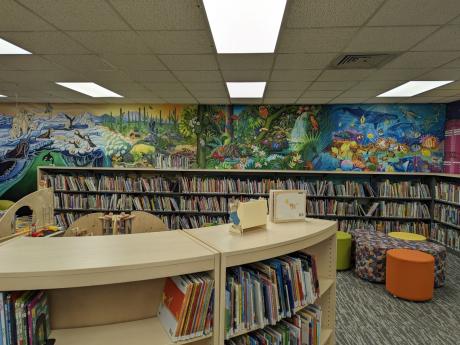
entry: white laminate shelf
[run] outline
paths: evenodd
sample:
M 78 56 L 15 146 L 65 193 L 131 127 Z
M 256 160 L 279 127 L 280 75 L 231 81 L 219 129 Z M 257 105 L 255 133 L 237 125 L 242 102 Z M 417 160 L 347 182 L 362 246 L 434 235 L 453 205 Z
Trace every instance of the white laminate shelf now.
M 196 337 L 185 341 L 173 342 L 168 336 L 160 322 L 157 318 L 150 318 L 142 320 L 119 323 L 109 325 L 66 329 L 52 330 L 50 337 L 56 339 L 56 344 L 73 345 L 124 345 L 128 344 L 143 345 L 176 345 L 189 344 L 204 339 L 210 338 L 212 334 L 207 335 L 200 337 Z
M 0 244 L 0 291 L 46 289 L 90 286 L 128 282 L 159 278 L 187 273 L 214 270 L 217 253 L 187 235 L 182 230 L 161 232 L 111 236 L 68 237 L 52 238 L 38 238 L 22 237 Z
M 282 255 L 312 246 L 319 243 L 335 234 L 337 227 L 337 223 L 333 221 L 320 219 L 306 218 L 305 221 L 285 223 L 274 223 L 268 222 L 265 230 L 260 229 L 247 231 L 242 235 L 236 234 L 229 231 L 231 225 L 227 224 L 211 227 L 186 230 L 184 231 L 222 254 L 225 259 L 225 263 L 227 267 L 239 265 L 257 261 Z

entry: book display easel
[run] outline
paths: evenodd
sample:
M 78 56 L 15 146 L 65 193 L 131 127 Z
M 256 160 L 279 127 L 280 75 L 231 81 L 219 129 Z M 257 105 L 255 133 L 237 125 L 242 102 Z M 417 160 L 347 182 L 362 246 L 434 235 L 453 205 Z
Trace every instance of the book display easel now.
M 305 190 L 307 194 L 307 216 L 339 221 L 339 229 L 345 231 L 355 228 L 367 228 L 385 232 L 406 231 L 421 234 L 450 248 L 457 254 L 460 250 L 459 194 L 460 176 L 444 174 L 317 171 L 212 170 L 183 170 L 103 168 L 71 168 L 39 167 L 38 183 L 54 189 L 55 211 L 56 222 L 65 228 L 81 215 L 93 212 L 128 212 L 132 210 L 144 210 L 161 218 L 170 229 L 185 229 L 228 222 L 228 204 L 235 200 L 246 201 L 251 198 L 268 197 L 271 189 L 296 189 Z

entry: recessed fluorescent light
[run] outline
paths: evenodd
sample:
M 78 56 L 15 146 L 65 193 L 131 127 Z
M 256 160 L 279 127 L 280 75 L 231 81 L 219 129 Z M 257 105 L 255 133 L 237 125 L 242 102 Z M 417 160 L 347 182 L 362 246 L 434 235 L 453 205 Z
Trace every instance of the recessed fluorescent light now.
M 124 97 L 120 95 L 101 86 L 95 83 L 91 82 L 57 82 L 55 83 L 65 87 L 92 97 Z
M 454 82 L 452 81 L 410 81 L 408 82 L 388 91 L 377 96 L 378 97 L 410 97 L 447 84 Z
M 262 98 L 265 90 L 266 82 L 227 82 L 227 87 L 231 98 Z
M 219 53 L 272 53 L 274 52 L 286 4 L 286 0 L 204 0 L 204 5 L 217 51 Z
M 0 98 L 6 98 L 8 96 L 0 94 Z
M 0 54 L 20 55 L 31 54 L 33 54 L 32 53 L 9 42 L 1 38 L 0 39 Z

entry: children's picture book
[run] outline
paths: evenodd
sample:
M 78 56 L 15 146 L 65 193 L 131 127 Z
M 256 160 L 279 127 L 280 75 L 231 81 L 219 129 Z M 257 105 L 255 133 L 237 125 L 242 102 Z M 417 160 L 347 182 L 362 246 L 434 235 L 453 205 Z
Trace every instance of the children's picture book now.
M 307 195 L 305 191 L 299 190 L 271 190 L 269 198 L 270 221 L 274 223 L 298 221 L 304 221 L 306 216 L 306 199 Z
M 243 202 L 237 201 L 229 205 L 229 217 L 233 224 L 230 229 L 233 232 L 237 232 L 241 234 L 246 230 L 252 229 L 256 229 L 265 228 L 267 221 L 267 202 L 265 198 L 260 198 L 260 199 Z

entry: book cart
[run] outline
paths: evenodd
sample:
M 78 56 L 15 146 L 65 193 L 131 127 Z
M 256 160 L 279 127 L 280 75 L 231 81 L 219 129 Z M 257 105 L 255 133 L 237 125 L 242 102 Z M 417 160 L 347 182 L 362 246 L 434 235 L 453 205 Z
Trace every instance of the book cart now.
M 301 251 L 315 256 L 317 265 L 320 288 L 320 297 L 318 302 L 321 306 L 322 313 L 321 320 L 321 345 L 326 344 L 331 345 L 335 344 L 336 264 L 336 237 L 337 223 L 332 221 L 316 219 L 307 219 L 307 221 L 274 224 L 268 222 L 266 230 L 254 230 L 246 232 L 242 235 L 229 233 L 229 224 L 206 228 L 186 230 L 187 234 L 210 246 L 221 253 L 221 264 L 220 281 L 218 290 L 220 295 L 219 314 L 220 325 L 218 330 L 219 336 L 219 344 L 224 344 L 225 336 L 225 299 L 226 271 L 229 267 L 252 263 L 292 253 L 297 251 Z M 235 337 L 254 330 L 253 329 L 231 335 Z
M 156 315 L 162 296 L 165 277 L 197 272 L 207 272 L 218 282 L 220 273 L 219 256 L 217 252 L 181 231 L 166 231 L 164 232 L 109 236 L 67 237 L 41 238 L 19 237 L 0 244 L 0 291 L 39 290 L 47 290 L 50 312 L 51 338 L 56 338 L 56 345 L 98 345 L 102 344 L 119 345 L 125 344 L 148 345 L 154 344 L 163 345 L 190 343 L 196 345 L 218 344 L 218 332 L 181 342 L 172 342 Z M 214 329 L 219 329 L 219 315 L 214 308 Z M 215 294 L 215 305 L 219 305 L 219 294 Z

